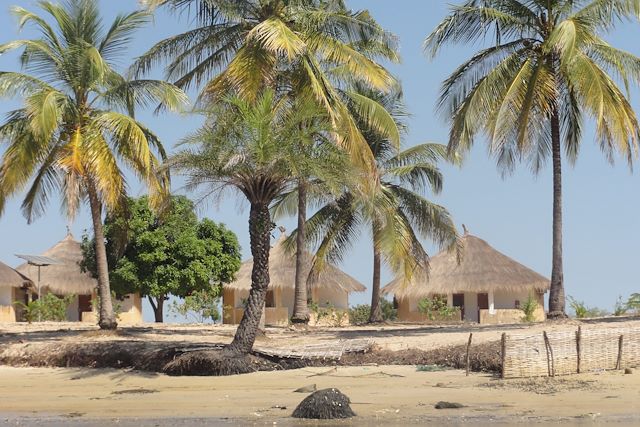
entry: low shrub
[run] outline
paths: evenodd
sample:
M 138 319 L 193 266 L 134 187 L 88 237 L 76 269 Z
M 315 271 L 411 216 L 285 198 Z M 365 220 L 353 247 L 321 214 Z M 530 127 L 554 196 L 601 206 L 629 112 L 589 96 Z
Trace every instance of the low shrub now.
M 24 320 L 30 323 L 37 321 L 56 321 L 60 322 L 66 320 L 66 311 L 68 307 L 74 299 L 76 295 L 69 295 L 63 298 L 60 298 L 53 294 L 49 293 L 36 300 L 32 301 L 27 304 L 20 302 L 15 303 L 23 308 L 23 312 Z
M 523 311 L 524 315 L 522 319 L 523 322 L 530 323 L 534 322 L 535 318 L 535 312 L 538 308 L 538 304 L 534 297 L 530 293 L 528 297 L 521 306 L 520 309 Z
M 459 307 L 452 307 L 448 305 L 446 296 L 438 295 L 429 298 L 423 298 L 418 303 L 418 311 L 423 314 L 426 315 L 429 320 L 450 320 L 458 315 L 459 311 Z
M 361 304 L 351 307 L 349 310 L 349 318 L 351 324 L 361 324 L 368 323 L 371 312 L 371 306 L 368 304 Z M 393 303 L 385 299 L 381 298 L 380 301 L 380 306 L 382 313 L 383 321 L 392 321 L 397 319 L 397 310 L 394 306 Z

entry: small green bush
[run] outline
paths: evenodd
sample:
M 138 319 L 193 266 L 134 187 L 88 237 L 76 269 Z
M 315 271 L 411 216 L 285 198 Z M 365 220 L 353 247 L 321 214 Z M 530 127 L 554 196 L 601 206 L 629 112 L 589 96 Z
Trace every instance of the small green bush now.
M 523 311 L 524 315 L 522 319 L 523 322 L 530 323 L 534 322 L 535 318 L 534 316 L 537 309 L 538 308 L 538 304 L 536 300 L 530 293 L 528 297 L 521 306 L 520 309 Z
M 25 304 L 21 302 L 17 302 L 13 304 L 23 307 L 24 313 L 24 320 L 30 323 L 37 321 L 56 321 L 61 322 L 67 320 L 66 311 L 67 309 L 74 299 L 76 295 L 69 295 L 63 298 L 60 298 L 53 294 L 49 293 L 38 299 Z
M 619 296 L 615 303 L 614 308 L 613 315 L 616 316 L 622 316 L 627 313 L 628 309 L 629 309 L 628 305 L 624 300 L 623 302 L 622 296 Z
M 447 302 L 447 296 L 437 295 L 431 298 L 423 298 L 418 303 L 418 311 L 423 314 L 426 315 L 429 320 L 450 320 L 456 316 L 459 311 L 459 307 L 450 307 Z
M 324 319 L 328 319 L 326 324 L 330 326 L 337 327 L 342 327 L 344 322 L 345 316 L 349 315 L 345 310 L 337 309 L 335 307 L 331 302 L 327 301 L 324 306 L 321 307 L 317 302 L 313 301 L 309 301 L 308 306 L 309 310 L 315 314 L 316 319 L 316 323 L 318 323 Z
M 626 306 L 627 310 L 632 311 L 637 314 L 638 313 L 640 313 L 640 293 L 632 293 L 627 301 Z
M 349 310 L 349 318 L 351 324 L 363 324 L 368 322 L 370 317 L 371 309 L 370 305 L 366 304 L 362 304 L 351 307 Z
M 219 292 L 212 290 L 204 290 L 200 291 L 195 291 L 181 301 L 175 301 L 169 306 L 169 310 L 177 315 L 185 317 L 197 323 L 204 323 L 209 320 L 214 321 L 220 320 L 221 316 L 218 306 L 220 302 Z
M 371 312 L 371 306 L 368 304 L 361 304 L 351 307 L 349 310 L 349 318 L 351 324 L 361 324 L 368 323 Z M 381 298 L 380 300 L 380 304 L 382 315 L 384 321 L 392 321 L 397 319 L 397 309 L 395 309 L 393 303 L 385 299 Z
M 567 298 L 569 302 L 570 306 L 574 311 L 575 317 L 579 319 L 588 318 L 603 317 L 609 314 L 607 311 L 596 307 L 588 307 L 583 301 L 579 301 L 569 295 Z

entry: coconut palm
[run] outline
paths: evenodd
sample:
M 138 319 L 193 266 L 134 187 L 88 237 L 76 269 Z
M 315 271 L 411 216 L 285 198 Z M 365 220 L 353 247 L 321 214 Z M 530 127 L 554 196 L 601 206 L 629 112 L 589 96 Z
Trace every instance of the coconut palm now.
M 111 329 L 117 326 L 112 307 L 105 248 L 101 219 L 103 208 L 114 209 L 124 200 L 126 188 L 123 166 L 127 166 L 149 185 L 152 195 L 161 196 L 166 188 L 166 177 L 156 174 L 158 162 L 155 151 L 164 157 L 164 151 L 157 137 L 133 117 L 133 109 L 153 103 L 175 109 L 187 101 L 183 92 L 172 85 L 161 81 L 129 81 L 115 71 L 114 66 L 135 31 L 149 20 L 149 13 L 139 11 L 119 16 L 104 31 L 96 2 L 91 0 L 71 0 L 61 5 L 46 1 L 38 2 L 43 17 L 18 6 L 11 9 L 22 25 L 33 24 L 40 34 L 40 38 L 29 40 L 16 40 L 0 46 L 0 53 L 22 48 L 21 62 L 25 72 L 0 72 L 0 97 L 21 96 L 25 107 L 11 112 L 0 128 L 0 140 L 7 145 L 0 166 L 0 214 L 4 207 L 6 198 L 30 184 L 22 206 L 23 212 L 30 222 L 43 213 L 49 199 L 55 193 L 60 192 L 68 216 L 73 217 L 82 201 L 89 201 L 95 236 L 98 273 L 98 293 L 100 300 L 100 328 Z
M 284 217 L 296 216 L 297 220 L 296 232 L 286 241 L 286 247 L 291 251 L 295 250 L 294 306 L 290 321 L 294 323 L 308 323 L 309 319 L 307 278 L 304 267 L 307 261 L 305 226 L 307 218 L 307 207 L 308 199 L 316 200 L 323 199 L 341 194 L 345 187 L 352 184 L 356 177 L 348 159 L 343 152 L 334 145 L 328 131 L 331 127 L 319 110 L 320 115 L 313 118 L 312 122 L 303 124 L 317 130 L 316 134 L 306 140 L 299 140 L 294 142 L 296 149 L 302 161 L 291 164 L 290 175 L 296 179 L 295 190 L 283 194 L 275 200 L 272 210 L 272 216 L 276 221 Z M 301 105 L 313 100 L 302 100 Z
M 427 274 L 429 258 L 419 238 L 431 239 L 439 246 L 452 250 L 457 248 L 458 236 L 453 221 L 445 208 L 429 201 L 422 195 L 427 189 L 437 194 L 442 190 L 443 176 L 435 163 L 447 158 L 446 146 L 431 143 L 419 145 L 397 152 L 392 142 L 361 121 L 360 125 L 376 161 L 376 179 L 380 184 L 373 194 L 351 187 L 338 198 L 330 201 L 319 209 L 306 223 L 308 240 L 318 247 L 312 273 L 321 271 L 326 262 L 336 263 L 341 261 L 363 227 L 370 229 L 373 246 L 373 274 L 370 322 L 383 321 L 380 305 L 381 266 L 383 259 L 394 273 L 409 281 L 414 274 Z M 398 122 L 398 128 L 404 128 L 401 121 L 405 115 L 400 90 L 387 95 L 369 92 L 360 87 L 358 90 L 383 105 Z
M 346 82 L 360 82 L 379 90 L 388 91 L 396 84 L 395 79 L 375 60 L 380 59 L 398 62 L 398 57 L 395 37 L 383 30 L 367 11 L 353 12 L 340 0 L 143 0 L 150 10 L 162 5 L 178 11 L 194 11 L 197 27 L 186 32 L 159 42 L 138 60 L 135 67 L 138 73 L 145 73 L 156 65 L 168 62 L 166 78 L 182 88 L 203 87 L 200 98 L 205 104 L 232 91 L 248 99 L 253 99 L 266 88 L 285 93 L 294 98 L 312 96 L 331 118 L 334 126 L 336 142 L 350 153 L 355 163 L 370 168 L 374 164 L 370 151 L 340 93 Z M 346 91 L 354 105 L 370 124 L 399 145 L 399 133 L 392 119 L 381 106 L 369 99 Z
M 553 229 L 552 272 L 549 305 L 549 317 L 566 317 L 563 278 L 562 237 L 562 151 L 572 164 L 578 156 L 585 116 L 591 116 L 595 122 L 597 142 L 610 161 L 616 151 L 621 152 L 630 165 L 637 151 L 640 129 L 637 118 L 624 92 L 615 81 L 621 81 L 627 89 L 631 82 L 640 83 L 640 58 L 609 45 L 601 36 L 620 22 L 640 15 L 640 1 L 636 0 L 468 0 L 458 6 L 453 6 L 450 13 L 425 40 L 425 48 L 433 56 L 449 43 L 469 43 L 495 37 L 496 43 L 479 52 L 453 72 L 443 85 L 438 107 L 451 122 L 449 147 L 452 151 L 468 149 L 480 133 L 486 136 L 492 153 L 504 172 L 511 172 L 516 161 L 523 159 L 530 162 L 535 173 L 541 169 L 549 156 L 552 160 L 553 184 Z
M 232 90 L 251 100 L 267 86 L 292 98 L 313 98 L 332 120 L 335 143 L 348 150 L 355 164 L 371 171 L 375 162 L 348 106 L 372 127 L 399 146 L 399 130 L 385 109 L 375 101 L 348 89 L 354 81 L 386 92 L 396 85 L 395 79 L 375 60 L 398 61 L 395 37 L 384 31 L 366 11 L 354 12 L 348 9 L 342 0 L 321 1 L 317 0 L 144 0 L 149 8 L 165 5 L 176 10 L 194 10 L 196 15 L 197 28 L 158 43 L 136 63 L 138 72 L 145 72 L 158 63 L 168 62 L 166 77 L 180 87 L 203 86 L 200 101 L 211 102 Z M 308 318 L 306 303 L 306 282 L 302 274 L 307 197 L 305 177 L 299 175 L 298 208 L 298 242 L 296 250 L 296 296 L 292 321 L 305 322 Z M 376 180 L 367 179 L 363 182 L 371 186 Z
M 336 154 L 335 149 L 311 159 L 308 153 L 299 150 L 298 141 L 307 141 L 306 145 L 320 133 L 318 126 L 328 128 L 329 122 L 318 122 L 319 112 L 315 105 L 290 104 L 287 98 L 277 98 L 273 91 L 266 91 L 253 102 L 236 96 L 224 99 L 206 111 L 207 121 L 203 128 L 185 139 L 181 145 L 186 147 L 169 160 L 169 166 L 188 179 L 187 188 L 205 187 L 205 195 L 220 195 L 228 189 L 241 193 L 250 204 L 249 225 L 251 251 L 253 258 L 252 283 L 244 314 L 231 344 L 226 349 L 232 354 L 247 354 L 252 348 L 264 305 L 269 279 L 269 256 L 271 231 L 274 227 L 269 208 L 274 200 L 296 183 L 297 179 L 290 171 L 295 165 L 306 168 L 333 168 L 335 164 L 332 159 Z

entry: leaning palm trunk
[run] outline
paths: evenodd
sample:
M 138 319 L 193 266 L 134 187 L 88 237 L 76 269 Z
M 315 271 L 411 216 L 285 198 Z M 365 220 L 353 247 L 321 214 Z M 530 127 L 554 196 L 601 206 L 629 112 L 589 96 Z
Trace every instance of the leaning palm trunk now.
M 374 236 L 373 253 L 373 268 L 372 291 L 372 297 L 370 314 L 369 323 L 378 323 L 383 321 L 382 311 L 380 305 L 381 268 L 381 256 L 379 246 L 376 238 Z
M 561 155 L 560 126 L 557 108 L 552 113 L 551 121 L 552 141 L 553 175 L 553 208 L 552 267 L 552 271 L 549 300 L 549 318 L 565 318 L 565 297 L 563 281 L 563 264 L 562 241 L 562 166 Z
M 251 204 L 249 224 L 251 253 L 253 257 L 252 282 L 244 314 L 232 342 L 226 349 L 232 353 L 239 354 L 246 354 L 250 352 L 253 346 L 262 314 L 269 282 L 269 260 L 271 221 L 268 204 L 261 202 Z
M 305 256 L 305 232 L 306 218 L 307 196 L 306 188 L 304 180 L 300 180 L 298 187 L 298 207 L 297 224 L 296 247 L 295 295 L 294 300 L 293 316 L 290 320 L 294 323 L 308 323 L 309 319 L 307 284 L 306 278 L 304 274 Z
M 99 306 L 99 325 L 101 329 L 108 330 L 112 330 L 117 328 L 117 323 L 113 309 L 109 280 L 108 267 L 104 234 L 102 224 L 102 211 L 101 206 L 94 183 L 89 180 L 87 187 L 95 237 L 95 251 L 97 271 Z

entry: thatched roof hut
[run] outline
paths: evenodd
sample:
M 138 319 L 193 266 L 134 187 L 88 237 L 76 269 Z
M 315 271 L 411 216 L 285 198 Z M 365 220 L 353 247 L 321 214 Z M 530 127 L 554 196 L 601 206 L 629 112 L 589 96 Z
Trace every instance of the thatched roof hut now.
M 0 261 L 0 288 L 9 287 L 13 287 L 20 288 L 27 285 L 32 285 L 32 281 L 27 277 L 14 269 L 5 264 Z
M 493 248 L 485 241 L 466 232 L 462 239 L 463 251 L 461 261 L 458 265 L 456 252 L 443 251 L 431 258 L 429 276 L 416 275 L 409 283 L 405 283 L 401 278 L 394 280 L 384 287 L 383 293 L 392 294 L 399 298 L 423 298 L 433 294 L 461 293 L 468 292 L 482 293 L 486 292 L 532 290 L 545 291 L 549 289 L 551 283 L 548 279 Z
M 70 232 L 64 239 L 42 254 L 44 256 L 52 258 L 61 263 L 41 267 L 41 287 L 57 295 L 90 295 L 97 286 L 97 281 L 91 276 L 89 272 L 82 272 L 79 264 L 83 257 L 80 243 L 74 239 Z M 25 263 L 17 267 L 18 272 L 32 278 L 38 278 L 38 267 Z
M 269 265 L 270 281 L 269 289 L 295 289 L 295 255 L 288 252 L 285 247 L 286 236 L 283 232 L 270 251 Z M 365 286 L 349 275 L 332 265 L 328 265 L 310 285 L 310 289 L 324 289 L 348 292 L 364 292 Z M 250 259 L 242 263 L 234 281 L 224 285 L 225 289 L 240 290 L 249 290 L 251 286 L 251 274 L 254 260 Z M 313 255 L 307 252 L 305 257 L 304 274 L 307 277 L 312 267 Z

